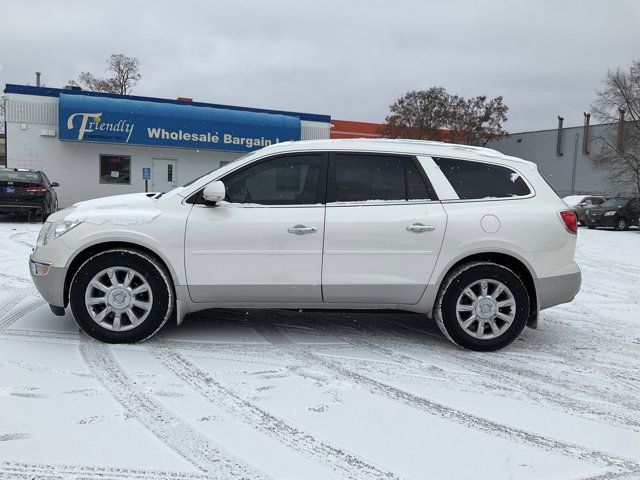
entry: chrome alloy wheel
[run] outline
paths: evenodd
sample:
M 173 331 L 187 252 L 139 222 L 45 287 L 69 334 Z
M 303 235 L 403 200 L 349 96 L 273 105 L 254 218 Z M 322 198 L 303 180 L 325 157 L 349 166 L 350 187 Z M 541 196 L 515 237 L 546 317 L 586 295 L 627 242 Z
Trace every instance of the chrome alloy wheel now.
M 85 305 L 92 319 L 103 328 L 114 331 L 126 331 L 134 328 L 141 324 L 146 319 L 150 312 L 153 304 L 153 297 L 151 288 L 146 279 L 138 272 L 127 267 L 118 266 L 105 269 L 94 276 L 87 286 L 85 294 Z
M 471 336 L 480 339 L 490 339 L 498 337 L 508 330 L 516 315 L 516 302 L 512 293 L 502 282 L 492 279 L 483 279 L 474 282 L 467 286 L 458 298 L 456 305 L 456 315 L 459 325 Z

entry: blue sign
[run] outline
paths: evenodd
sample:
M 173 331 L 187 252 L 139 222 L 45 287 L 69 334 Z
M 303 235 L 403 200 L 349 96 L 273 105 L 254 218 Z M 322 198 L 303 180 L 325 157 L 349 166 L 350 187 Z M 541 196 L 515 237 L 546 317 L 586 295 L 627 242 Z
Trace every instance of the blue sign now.
M 151 178 L 151 168 L 147 167 L 143 167 L 142 170 L 142 174 L 143 180 L 150 180 Z
M 301 139 L 301 123 L 298 116 L 233 110 L 227 109 L 124 99 L 98 97 L 83 95 L 73 95 L 61 93 L 59 97 L 59 136 L 60 140 L 186 148 L 240 151 L 252 151 L 278 142 Z

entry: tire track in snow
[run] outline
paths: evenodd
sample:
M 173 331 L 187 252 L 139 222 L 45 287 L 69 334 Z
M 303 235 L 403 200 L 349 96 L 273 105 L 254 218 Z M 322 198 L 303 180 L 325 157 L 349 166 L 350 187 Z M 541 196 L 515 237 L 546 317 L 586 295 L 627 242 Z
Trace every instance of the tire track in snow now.
M 568 395 L 547 387 L 548 382 L 537 382 L 526 378 L 519 372 L 528 372 L 518 367 L 518 374 L 511 372 L 504 373 L 509 365 L 504 366 L 503 362 L 493 363 L 483 354 L 480 362 L 469 362 L 469 357 L 474 352 L 464 352 L 466 361 L 460 363 L 460 367 L 480 375 L 488 388 L 512 392 L 520 390 L 527 394 L 525 400 L 532 400 L 543 406 L 554 406 L 565 412 L 591 420 L 600 420 L 605 419 L 613 424 L 636 431 L 640 431 L 640 420 L 632 409 L 625 413 L 604 409 L 601 404 L 579 399 L 574 395 Z M 332 335 L 354 345 L 375 351 L 403 365 L 422 371 L 430 366 L 427 362 L 395 350 L 409 343 L 424 347 L 424 343 L 402 336 L 404 341 L 400 344 L 388 335 L 388 330 L 381 331 L 375 327 L 371 327 L 381 333 L 374 338 L 383 339 L 383 343 L 372 340 L 363 340 L 362 337 L 373 337 L 364 329 L 353 331 L 347 327 L 321 320 L 319 322 L 327 326 L 330 330 L 323 333 Z M 430 353 L 448 363 L 452 360 L 458 360 L 457 356 L 445 355 L 440 352 L 439 346 L 430 344 Z M 510 383 L 506 384 L 494 378 L 496 371 L 500 371 L 501 376 L 510 379 Z M 451 344 L 443 339 L 442 343 L 448 349 L 446 353 L 451 353 Z M 621 400 L 614 392 L 607 399 Z M 617 404 L 621 407 L 631 404 L 624 401 Z M 577 391 L 583 391 L 578 383 Z M 428 332 L 420 332 L 424 337 Z M 584 415 L 591 412 L 592 416 Z M 394 324 L 394 328 L 401 328 Z M 336 335 L 335 331 L 342 332 Z M 446 376 L 446 372 L 441 373 Z
M 255 324 L 254 329 L 268 341 L 278 344 L 289 344 L 290 348 L 284 352 L 299 361 L 321 366 L 326 370 L 368 390 L 372 393 L 397 402 L 443 419 L 448 420 L 472 429 L 513 442 L 608 467 L 618 469 L 618 473 L 626 473 L 640 469 L 640 463 L 630 459 L 587 448 L 583 446 L 559 440 L 493 421 L 440 403 L 400 389 L 353 371 L 338 362 L 324 358 L 302 345 L 296 344 L 283 334 L 274 326 L 266 324 Z
M 561 411 L 590 420 L 599 420 L 606 419 L 609 423 L 626 428 L 633 426 L 633 431 L 640 431 L 640 419 L 632 415 L 619 414 L 595 408 L 594 402 L 588 402 L 564 395 L 538 384 L 518 385 L 516 381 L 514 386 L 504 384 L 488 376 L 485 372 L 480 374 L 481 383 L 479 392 L 493 391 L 512 392 L 521 390 L 525 395 L 518 395 L 521 400 L 533 401 L 539 405 L 557 407 Z M 433 365 L 418 358 L 405 354 L 391 346 L 382 345 L 374 341 L 362 338 L 372 336 L 362 331 L 354 332 L 349 328 L 319 319 L 316 323 L 324 324 L 327 330 L 318 330 L 326 335 L 331 335 L 354 346 L 374 352 L 398 364 L 421 373 L 433 369 Z M 437 375 L 456 383 L 460 381 L 461 376 L 438 368 Z M 473 365 L 466 364 L 465 368 L 474 371 Z M 437 355 L 437 357 L 447 360 L 444 356 Z M 593 416 L 584 415 L 589 411 Z M 511 399 L 514 395 L 508 395 Z M 465 378 L 469 376 L 462 374 Z
M 17 281 L 22 283 L 27 284 L 33 287 L 33 283 L 32 280 L 8 274 L 2 273 L 0 273 L 0 277 L 9 279 L 13 281 Z
M 147 480 L 205 480 L 212 477 L 204 474 L 156 470 L 105 467 L 97 466 L 17 462 L 9 462 L 5 461 L 0 464 L 0 479 L 23 480 L 45 479 L 50 480 L 56 479 L 65 480 L 122 480 L 126 479 Z
M 209 374 L 203 371 L 179 353 L 168 348 L 163 347 L 151 349 L 152 354 L 169 370 L 177 377 L 192 387 L 204 398 L 264 434 L 275 439 L 289 448 L 317 461 L 322 465 L 336 471 L 345 479 L 395 479 L 399 478 L 396 474 L 382 470 L 341 449 L 328 444 L 308 433 L 276 417 L 265 410 L 239 396 L 218 382 Z
M 13 295 L 5 302 L 0 305 L 0 313 L 4 314 L 0 319 L 1 322 L 4 316 L 9 314 L 12 309 L 23 299 L 17 295 Z
M 171 449 L 199 469 L 207 473 L 210 477 L 223 479 L 238 478 L 265 479 L 269 477 L 212 444 L 206 436 L 191 427 L 183 420 L 145 393 L 136 389 L 125 371 L 116 360 L 109 346 L 98 342 L 83 339 L 80 348 L 81 355 L 90 371 L 120 404 L 123 409 Z
M 9 239 L 13 242 L 28 248 L 29 250 L 33 249 L 35 245 L 35 240 L 33 244 L 29 242 L 22 240 L 16 237 L 18 237 L 28 235 L 33 235 L 33 231 L 22 231 L 9 235 Z
M 5 332 L 2 332 L 2 335 L 8 337 L 27 340 L 51 342 L 55 340 L 72 341 L 80 341 L 81 337 L 81 333 L 59 331 L 39 330 L 31 330 L 25 329 L 13 328 Z
M 27 301 L 27 304 L 22 306 L 15 309 L 9 314 L 1 319 L 0 320 L 0 333 L 1 333 L 8 329 L 23 316 L 38 308 L 47 303 L 41 298 L 32 298 Z M 19 297 L 19 300 L 22 300 L 22 297 Z
M 449 361 L 453 358 L 459 361 L 467 369 L 486 375 L 495 375 L 497 371 L 502 375 L 508 375 L 517 384 L 528 385 L 538 388 L 542 385 L 552 385 L 560 390 L 580 395 L 580 394 L 587 393 L 596 399 L 618 405 L 640 409 L 640 400 L 635 396 L 627 396 L 618 392 L 601 389 L 590 384 L 579 383 L 565 376 L 558 378 L 541 371 L 519 367 L 502 361 L 498 358 L 499 354 L 485 352 L 480 355 L 467 351 L 461 351 L 464 355 L 456 353 L 442 357 Z M 380 331 L 380 337 L 389 342 L 393 342 L 390 333 L 400 337 L 403 343 L 410 343 L 419 347 L 424 347 L 424 343 L 414 337 L 417 335 L 432 337 L 426 332 L 394 323 L 393 330 Z M 469 361 L 471 356 L 476 356 L 481 361 L 475 362 Z M 452 346 L 447 342 L 447 353 L 451 353 Z M 430 344 L 438 350 L 443 345 L 438 346 Z M 412 334 L 405 334 L 401 331 L 410 332 Z M 443 338 L 443 344 L 447 341 Z

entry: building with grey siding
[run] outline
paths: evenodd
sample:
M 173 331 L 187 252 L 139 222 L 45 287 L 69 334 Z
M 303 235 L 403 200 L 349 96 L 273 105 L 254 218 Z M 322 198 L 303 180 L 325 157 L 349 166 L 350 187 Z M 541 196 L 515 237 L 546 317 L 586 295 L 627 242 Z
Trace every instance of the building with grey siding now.
M 610 182 L 606 171 L 594 168 L 591 161 L 592 156 L 602 151 L 604 138 L 615 145 L 617 135 L 618 123 L 608 124 L 590 125 L 587 147 L 588 153 L 584 153 L 584 126 L 563 128 L 558 150 L 558 129 L 513 133 L 506 137 L 490 142 L 487 146 L 503 153 L 535 162 L 543 175 L 561 196 L 576 194 L 594 194 L 609 195 L 628 194 L 633 192 L 622 191 Z

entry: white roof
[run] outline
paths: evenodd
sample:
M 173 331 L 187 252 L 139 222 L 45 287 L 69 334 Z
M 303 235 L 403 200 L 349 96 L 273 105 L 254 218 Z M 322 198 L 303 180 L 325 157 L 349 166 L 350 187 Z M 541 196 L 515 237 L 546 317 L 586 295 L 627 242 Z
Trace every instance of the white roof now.
M 536 169 L 535 163 L 515 157 L 507 156 L 493 149 L 466 145 L 432 141 L 405 139 L 378 139 L 356 138 L 354 139 L 334 139 L 291 141 L 283 142 L 264 147 L 262 151 L 268 150 L 282 152 L 306 150 L 347 150 L 377 152 L 400 153 L 415 155 L 454 157 L 464 159 L 470 159 L 492 161 L 496 160 L 500 163 L 516 163 Z

